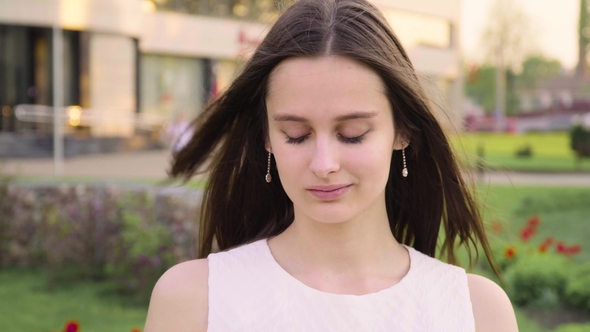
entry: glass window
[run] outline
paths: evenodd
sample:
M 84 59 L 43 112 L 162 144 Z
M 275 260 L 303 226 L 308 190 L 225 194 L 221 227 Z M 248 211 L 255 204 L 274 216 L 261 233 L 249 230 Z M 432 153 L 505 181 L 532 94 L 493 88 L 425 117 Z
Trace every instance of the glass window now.
M 141 103 L 141 112 L 162 116 L 172 120 L 178 113 L 192 119 L 203 107 L 205 97 L 204 76 L 204 63 L 201 59 L 172 56 L 145 54 L 141 56 Z
M 215 76 L 214 83 L 215 81 L 214 94 L 216 94 L 225 91 L 229 86 L 233 80 L 237 77 L 242 68 L 240 63 L 236 61 L 226 60 L 215 60 L 214 71 Z
M 145 4 L 144 8 L 155 8 L 156 10 L 181 12 L 189 14 L 240 19 L 268 23 L 277 18 L 279 13 L 294 2 L 296 0 L 143 0 Z
M 48 132 L 52 131 L 52 125 L 32 122 L 22 123 L 17 122 L 13 110 L 17 105 L 24 104 L 53 105 L 53 93 L 52 30 L 48 28 L 0 25 L 0 131 L 25 131 Z M 78 104 L 80 99 L 79 81 L 79 33 L 72 31 L 63 31 L 63 55 L 64 105 Z

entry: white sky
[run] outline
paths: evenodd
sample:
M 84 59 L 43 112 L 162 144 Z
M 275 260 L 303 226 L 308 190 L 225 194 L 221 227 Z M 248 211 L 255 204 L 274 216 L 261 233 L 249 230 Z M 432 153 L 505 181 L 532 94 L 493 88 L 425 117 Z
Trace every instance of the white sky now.
M 577 29 L 579 13 L 580 0 L 512 0 L 520 3 L 522 10 L 530 19 L 535 32 L 539 50 L 543 55 L 560 60 L 566 69 L 572 69 L 577 63 L 578 42 Z M 480 37 L 488 20 L 487 12 L 494 0 L 462 0 L 461 27 L 461 46 L 465 58 L 468 62 L 481 60 L 481 55 L 478 50 L 480 46 Z

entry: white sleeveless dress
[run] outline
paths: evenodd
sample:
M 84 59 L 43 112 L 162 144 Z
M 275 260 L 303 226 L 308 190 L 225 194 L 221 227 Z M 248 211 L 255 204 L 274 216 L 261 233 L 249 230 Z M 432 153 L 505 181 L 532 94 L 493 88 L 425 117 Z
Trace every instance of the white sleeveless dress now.
M 410 256 L 410 269 L 406 276 L 396 285 L 378 292 L 364 295 L 347 295 L 327 293 L 307 286 L 286 272 L 275 260 L 265 239 L 227 251 L 209 255 L 209 299 L 208 332 L 248 331 L 273 332 L 328 332 L 393 331 L 397 332 L 460 331 L 475 331 L 475 327 L 466 274 L 463 269 L 447 264 L 423 254 L 407 246 Z

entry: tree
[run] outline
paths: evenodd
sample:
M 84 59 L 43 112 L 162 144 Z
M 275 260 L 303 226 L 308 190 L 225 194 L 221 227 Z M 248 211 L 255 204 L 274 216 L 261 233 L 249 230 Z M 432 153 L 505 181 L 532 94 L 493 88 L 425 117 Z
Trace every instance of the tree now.
M 579 56 L 578 63 L 576 69 L 576 75 L 580 77 L 585 77 L 587 69 L 587 56 L 588 48 L 590 44 L 590 18 L 588 4 L 588 0 L 580 0 L 580 12 L 578 28 L 579 42 Z
M 533 90 L 538 88 L 539 83 L 549 78 L 561 76 L 564 70 L 560 62 L 557 60 L 547 58 L 541 55 L 533 55 L 526 58 L 522 64 L 520 73 L 515 73 L 511 68 L 505 69 L 506 85 L 504 91 L 506 98 L 505 115 L 514 115 L 518 113 L 520 105 L 520 99 L 519 94 L 525 90 Z M 466 73 L 465 94 L 485 109 L 487 113 L 492 113 L 496 106 L 495 91 L 497 67 L 488 63 L 481 66 L 471 66 Z
M 495 74 L 496 70 L 495 66 L 489 64 L 485 64 L 480 66 L 472 66 L 469 70 L 466 76 L 465 89 L 465 94 L 474 101 L 486 110 L 487 114 L 493 111 L 495 104 L 494 94 L 495 80 Z
M 495 89 L 495 111 L 506 115 L 506 71 L 517 72 L 526 55 L 531 53 L 536 47 L 536 43 L 533 37 L 532 29 L 530 21 L 520 7 L 517 0 L 495 0 L 490 9 L 489 20 L 482 36 L 482 45 L 488 60 L 495 64 L 496 70 Z M 515 100 L 513 97 L 509 96 L 512 111 L 514 111 L 513 101 Z
M 482 45 L 487 60 L 497 65 L 501 61 L 501 67 L 510 69 L 514 72 L 519 72 L 521 65 L 527 56 L 535 52 L 538 48 L 533 27 L 530 19 L 519 5 L 520 0 L 495 0 L 490 9 L 487 23 L 482 36 Z
M 519 76 L 515 74 L 513 70 L 510 68 L 505 70 L 506 84 L 505 97 L 506 95 L 505 108 L 505 114 L 511 116 L 518 114 L 520 106 L 520 98 L 518 94 L 517 84 Z
M 533 89 L 537 88 L 539 83 L 549 78 L 561 76 L 564 71 L 563 67 L 558 60 L 549 59 L 541 55 L 532 55 L 525 59 L 525 60 L 522 64 L 522 71 L 518 78 L 518 83 L 521 88 L 528 89 Z
M 489 64 L 485 64 L 480 67 L 474 67 L 470 68 L 466 76 L 467 78 L 465 86 L 465 94 L 470 98 L 481 106 L 488 113 L 492 113 L 496 105 L 495 95 L 494 95 L 496 80 L 496 74 L 497 70 L 495 66 Z M 506 104 L 506 115 L 513 115 L 517 113 L 520 105 L 517 91 L 517 87 L 519 80 L 519 75 L 514 74 L 511 70 L 507 70 L 504 74 L 506 75 L 506 85 L 504 93 L 507 97 Z

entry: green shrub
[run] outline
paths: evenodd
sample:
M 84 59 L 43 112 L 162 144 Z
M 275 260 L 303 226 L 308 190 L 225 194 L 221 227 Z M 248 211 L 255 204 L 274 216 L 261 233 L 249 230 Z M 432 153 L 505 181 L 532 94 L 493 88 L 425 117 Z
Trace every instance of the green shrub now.
M 529 158 L 533 156 L 533 149 L 531 145 L 529 144 L 527 144 L 519 148 L 515 151 L 515 156 L 519 158 Z
M 570 132 L 570 147 L 577 153 L 578 157 L 590 157 L 590 131 L 586 129 L 580 124 L 573 127 Z
M 567 287 L 565 288 L 566 302 L 578 309 L 590 313 L 590 263 L 585 264 L 574 267 L 568 277 Z
M 173 244 L 171 232 L 155 218 L 153 197 L 145 193 L 131 194 L 119 202 L 121 210 L 121 223 L 117 240 L 114 244 L 112 252 L 109 256 L 105 268 L 106 277 L 112 281 L 115 291 L 121 294 L 133 296 L 139 303 L 148 303 L 152 289 L 160 276 L 175 263 L 175 258 L 171 251 Z
M 552 332 L 590 332 L 590 324 L 567 324 L 559 327 Z
M 557 307 L 563 297 L 567 280 L 567 275 L 569 267 L 567 260 L 560 256 L 543 254 L 532 254 L 525 257 L 521 257 L 506 269 L 506 279 L 508 287 L 508 293 L 513 302 L 518 305 L 530 305 L 542 307 L 548 309 L 553 309 Z
M 12 212 L 12 204 L 9 194 L 9 186 L 11 179 L 10 177 L 2 175 L 2 170 L 0 166 L 0 267 L 2 267 L 5 265 L 8 247 L 8 230 Z
M 131 301 L 146 303 L 155 282 L 166 269 L 176 263 L 196 258 L 196 228 L 193 220 L 198 210 L 199 196 L 196 192 L 164 188 L 137 188 L 108 185 L 30 185 L 17 183 L 11 185 L 6 195 L 0 199 L 0 265 L 8 267 L 26 267 L 45 268 L 49 274 L 49 288 L 74 281 L 106 279 L 117 293 L 129 295 Z M 5 204 L 12 217 L 2 218 L 10 214 L 3 212 Z M 0 183 L 0 195 L 5 192 Z

